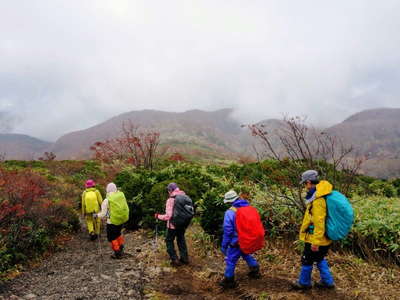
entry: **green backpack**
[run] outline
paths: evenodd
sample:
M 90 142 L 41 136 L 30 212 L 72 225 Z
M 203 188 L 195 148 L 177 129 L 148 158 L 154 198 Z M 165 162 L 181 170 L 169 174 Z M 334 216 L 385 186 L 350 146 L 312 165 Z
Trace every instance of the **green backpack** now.
M 126 223 L 129 219 L 129 207 L 128 207 L 126 199 L 123 192 L 118 191 L 114 193 L 113 193 L 107 197 L 109 202 L 110 220 L 112 224 L 116 225 L 120 225 Z

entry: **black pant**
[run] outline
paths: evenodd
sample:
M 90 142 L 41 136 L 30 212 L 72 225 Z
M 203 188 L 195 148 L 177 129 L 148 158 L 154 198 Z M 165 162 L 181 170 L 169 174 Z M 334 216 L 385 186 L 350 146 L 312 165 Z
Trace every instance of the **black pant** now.
M 313 265 L 314 263 L 318 263 L 324 259 L 324 258 L 328 253 L 330 246 L 319 246 L 319 250 L 315 252 L 311 250 L 311 244 L 306 242 L 302 257 L 301 258 L 302 265 Z
M 177 239 L 177 243 L 179 250 L 180 255 L 180 259 L 185 262 L 189 261 L 188 260 L 188 253 L 185 239 L 185 235 L 186 227 L 182 228 L 174 229 L 167 229 L 167 233 L 165 241 L 166 243 L 167 251 L 169 255 L 171 260 L 177 260 L 177 255 L 175 249 L 174 242 L 175 238 Z
M 107 232 L 107 238 L 109 242 L 111 242 L 116 239 L 121 235 L 122 225 L 119 225 L 107 224 L 106 230 Z

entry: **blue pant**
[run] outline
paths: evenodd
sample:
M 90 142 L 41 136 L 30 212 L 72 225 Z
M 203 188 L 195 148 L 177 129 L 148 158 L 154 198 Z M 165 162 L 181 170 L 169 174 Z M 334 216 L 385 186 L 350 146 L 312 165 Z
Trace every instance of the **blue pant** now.
M 249 254 L 245 254 L 241 251 L 239 247 L 228 247 L 225 260 L 226 264 L 225 275 L 224 273 L 225 277 L 231 278 L 234 277 L 236 264 L 241 256 L 244 260 L 245 260 L 249 267 L 255 267 L 259 266 L 258 262 L 250 255 Z

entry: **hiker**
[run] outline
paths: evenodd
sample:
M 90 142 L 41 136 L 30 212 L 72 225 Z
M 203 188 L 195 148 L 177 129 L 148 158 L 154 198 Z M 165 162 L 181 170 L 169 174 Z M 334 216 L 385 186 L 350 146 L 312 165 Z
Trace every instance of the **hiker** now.
M 260 249 L 264 246 L 264 230 L 260 218 L 256 209 L 250 206 L 248 201 L 241 198 L 234 190 L 229 190 L 224 197 L 224 203 L 231 203 L 232 206 L 225 212 L 223 227 L 223 238 L 221 248 L 222 253 L 225 255 L 226 268 L 225 269 L 224 278 L 219 284 L 224 288 L 234 288 L 238 285 L 235 279 L 235 268 L 241 256 L 246 262 L 250 270 L 248 274 L 249 278 L 257 279 L 261 277 L 259 264 L 251 254 Z M 238 233 L 238 216 L 240 209 L 244 209 L 241 213 L 242 217 L 247 218 L 247 223 L 251 226 L 248 228 L 243 228 L 246 235 L 252 242 L 246 246 L 244 241 L 241 245 Z
M 165 241 L 168 253 L 171 261 L 171 265 L 176 267 L 181 265 L 185 265 L 189 263 L 188 252 L 185 237 L 185 232 L 194 214 L 194 210 L 192 200 L 186 195 L 184 191 L 180 190 L 176 183 L 170 183 L 167 187 L 167 191 L 169 195 L 166 204 L 165 214 L 155 214 L 155 218 L 163 221 L 167 221 L 167 233 Z M 178 259 L 175 249 L 174 242 L 176 237 L 178 248 L 179 248 L 180 258 Z
M 103 200 L 101 194 L 95 187 L 95 183 L 92 179 L 88 179 L 85 184 L 86 189 L 82 194 L 82 202 L 81 206 L 82 210 L 82 216 L 85 217 L 86 222 L 90 240 L 95 241 L 100 233 L 101 227 L 100 229 L 101 224 L 100 220 L 93 218 L 93 213 L 99 212 Z
M 306 290 L 312 288 L 311 276 L 314 263 L 316 263 L 320 273 L 320 282 L 315 283 L 315 287 L 322 288 L 334 288 L 335 284 L 327 261 L 325 258 L 328 253 L 329 248 L 332 242 L 327 236 L 325 229 L 327 213 L 327 206 L 325 197 L 333 192 L 333 186 L 327 181 L 323 180 L 319 180 L 318 172 L 314 170 L 308 170 L 302 174 L 300 184 L 304 184 L 307 190 L 306 201 L 306 209 L 302 225 L 300 229 L 300 240 L 305 242 L 304 251 L 301 258 L 302 266 L 298 281 L 293 283 L 293 288 L 297 290 Z
M 106 198 L 103 202 L 101 208 L 101 212 L 93 215 L 94 217 L 99 219 L 107 217 L 107 224 L 106 228 L 107 232 L 107 238 L 111 245 L 111 247 L 114 252 L 111 258 L 116 259 L 121 259 L 124 253 L 124 238 L 121 231 L 124 223 L 126 223 L 129 219 L 129 208 L 125 196 L 123 192 L 119 191 L 114 183 L 108 183 L 106 190 L 107 194 Z

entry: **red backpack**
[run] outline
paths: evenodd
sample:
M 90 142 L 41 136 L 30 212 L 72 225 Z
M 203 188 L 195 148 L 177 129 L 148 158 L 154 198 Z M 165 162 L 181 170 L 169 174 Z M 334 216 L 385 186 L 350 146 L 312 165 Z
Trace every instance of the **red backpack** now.
M 251 254 L 263 248 L 265 244 L 265 238 L 264 240 L 265 231 L 258 212 L 257 209 L 251 206 L 246 206 L 239 208 L 231 207 L 232 210 L 236 212 L 236 227 L 238 234 L 238 238 L 239 246 L 242 252 L 246 254 Z

